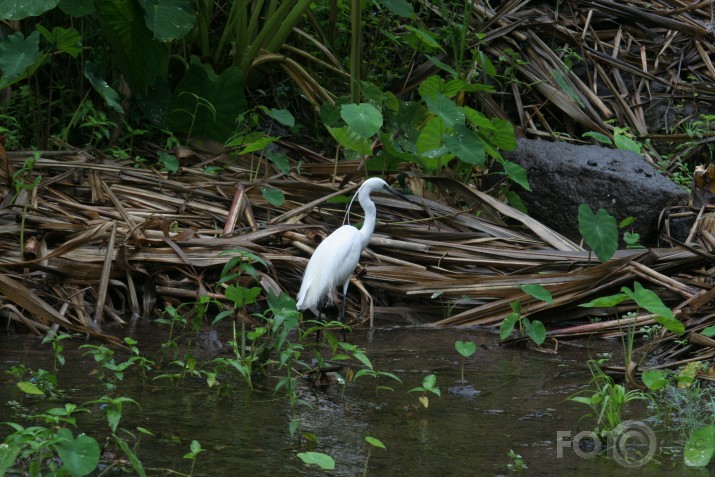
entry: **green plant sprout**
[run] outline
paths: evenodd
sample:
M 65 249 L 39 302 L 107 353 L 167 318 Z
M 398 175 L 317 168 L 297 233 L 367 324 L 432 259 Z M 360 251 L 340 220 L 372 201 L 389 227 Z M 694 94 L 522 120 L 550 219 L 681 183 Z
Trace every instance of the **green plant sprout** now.
M 526 465 L 522 456 L 511 449 L 510 449 L 507 454 L 509 461 L 506 466 L 509 471 L 518 473 L 528 468 L 528 466 Z
M 367 477 L 368 465 L 370 458 L 372 449 L 375 448 L 386 450 L 385 445 L 381 441 L 376 438 L 369 436 L 365 436 L 365 440 L 368 444 L 364 467 L 363 472 L 363 477 Z
M 333 458 L 325 453 L 311 451 L 307 452 L 298 453 L 297 456 L 306 464 L 311 465 L 315 465 L 319 467 L 324 470 L 333 470 L 335 467 L 335 462 Z
M 500 326 L 500 339 L 505 340 L 511 336 L 517 324 L 519 327 L 519 335 L 523 337 L 528 335 L 537 346 L 541 346 L 546 338 L 546 330 L 542 322 L 538 320 L 532 320 L 522 315 L 521 306 L 521 301 L 517 299 L 509 303 L 512 311 L 502 322 Z M 553 298 L 550 292 L 542 286 L 538 284 L 519 285 L 521 290 L 531 296 L 547 303 L 553 303 Z
M 423 378 L 422 386 L 415 387 L 409 390 L 408 393 L 414 392 L 418 392 L 422 393 L 418 399 L 420 403 L 423 407 L 428 408 L 429 404 L 429 398 L 427 393 L 431 393 L 441 397 L 441 392 L 439 388 L 436 384 L 436 379 L 437 379 L 435 374 L 429 374 Z
M 455 348 L 458 353 L 462 356 L 461 365 L 461 378 L 460 382 L 465 383 L 467 382 L 464 377 L 464 368 L 465 360 L 473 355 L 476 351 L 476 344 L 470 341 L 464 342 L 457 340 L 455 343 Z
M 201 444 L 196 440 L 192 440 L 190 447 L 190 451 L 183 456 L 183 458 L 191 460 L 191 467 L 190 471 L 188 475 L 189 477 L 193 476 L 193 474 L 196 463 L 197 458 L 200 453 L 206 450 L 201 447 Z

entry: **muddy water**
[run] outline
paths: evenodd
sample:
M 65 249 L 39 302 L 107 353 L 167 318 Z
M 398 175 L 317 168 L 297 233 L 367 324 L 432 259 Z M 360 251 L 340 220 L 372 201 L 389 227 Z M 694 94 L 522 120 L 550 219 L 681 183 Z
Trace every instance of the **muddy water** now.
M 314 434 L 317 444 L 301 446 L 289 437 L 288 428 L 291 411 L 284 398 L 273 393 L 274 381 L 266 380 L 250 392 L 239 384 L 231 399 L 219 398 L 199 379 L 187 379 L 177 389 L 166 382 L 145 382 L 128 377 L 120 388 L 120 394 L 135 399 L 142 407 L 126 406 L 120 427 L 133 431 L 139 425 L 152 431 L 155 436 L 142 436 L 137 452 L 149 475 L 161 475 L 166 468 L 188 473 L 190 462 L 182 458 L 194 438 L 207 450 L 199 456 L 193 475 L 210 476 L 262 476 L 363 475 L 367 451 L 364 436 L 377 437 L 388 449 L 374 449 L 370 455 L 367 476 L 454 476 L 513 475 L 506 466 L 510 449 L 521 455 L 528 468 L 519 475 L 560 476 L 623 475 L 627 476 L 710 475 L 707 470 L 686 469 L 678 457 L 665 457 L 661 451 L 645 466 L 631 470 L 608 458 L 582 459 L 565 444 L 559 457 L 558 431 L 574 436 L 593 425 L 589 419 L 580 420 L 587 408 L 566 400 L 591 379 L 584 364 L 588 356 L 610 349 L 604 342 L 585 342 L 561 346 L 557 355 L 500 347 L 496 336 L 479 331 L 394 328 L 353 332 L 347 340 L 366 348 L 376 369 L 395 373 L 404 382 L 381 381 L 395 388 L 395 392 L 376 391 L 373 379 L 366 376 L 344 388 L 336 384 L 320 390 L 301 383 L 300 398 L 310 404 L 296 409 L 303 431 Z M 95 364 L 77 348 L 83 340 L 65 341 L 67 364 L 59 373 L 60 386 L 65 392 L 64 401 L 83 403 L 106 393 L 93 374 Z M 0 373 L 20 362 L 32 368 L 52 369 L 51 350 L 30 336 L 2 335 L 0 339 Z M 22 421 L 6 403 L 21 398 L 18 389 L 4 376 L 0 378 L 0 421 Z M 325 472 L 306 466 L 295 455 L 302 450 L 313 450 L 331 455 L 336 461 L 335 471 Z M 465 363 L 465 378 L 474 389 L 454 389 L 460 378 L 460 358 L 453 348 L 457 340 L 477 342 L 477 353 Z M 418 404 L 419 393 L 407 393 L 428 374 L 435 373 L 442 397 L 430 396 L 428 409 Z M 144 353 L 158 349 L 165 331 L 146 324 L 133 333 Z M 79 429 L 101 441 L 107 430 L 100 412 L 81 419 Z M 57 404 L 29 404 L 30 409 Z M 2 426 L 0 437 L 10 429 Z

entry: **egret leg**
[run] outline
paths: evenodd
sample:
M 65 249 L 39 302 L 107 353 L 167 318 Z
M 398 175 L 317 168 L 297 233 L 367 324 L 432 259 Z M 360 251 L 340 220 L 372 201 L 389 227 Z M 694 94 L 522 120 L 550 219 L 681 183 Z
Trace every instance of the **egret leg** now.
M 317 321 L 325 323 L 325 320 L 322 319 L 322 315 L 325 315 L 324 311 L 323 306 L 318 306 L 317 308 L 318 312 Z M 318 329 L 317 333 L 316 334 L 316 342 L 317 344 L 320 340 L 321 334 L 321 329 Z
M 349 284 L 349 278 L 343 286 L 343 300 L 342 307 L 341 316 L 340 320 L 343 325 L 345 324 L 346 311 L 347 299 L 347 291 Z M 346 340 L 346 332 L 344 327 L 342 329 L 343 339 L 344 343 Z

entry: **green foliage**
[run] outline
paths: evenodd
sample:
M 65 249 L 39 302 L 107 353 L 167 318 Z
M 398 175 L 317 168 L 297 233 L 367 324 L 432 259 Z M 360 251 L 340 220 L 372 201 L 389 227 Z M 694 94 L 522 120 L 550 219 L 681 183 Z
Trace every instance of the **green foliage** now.
M 509 461 L 506 466 L 509 471 L 518 473 L 528 468 L 528 466 L 526 465 L 522 456 L 511 449 L 510 449 L 507 454 Z
M 677 335 L 682 335 L 685 330 L 684 324 L 677 319 L 671 309 L 665 305 L 654 291 L 643 288 L 639 282 L 634 282 L 634 288 L 632 290 L 624 286 L 619 294 L 595 299 L 587 303 L 581 304 L 582 307 L 589 307 L 608 308 L 613 307 L 627 300 L 634 300 L 639 307 L 644 309 L 655 315 L 655 319 L 659 324 Z
M 429 398 L 427 393 L 431 393 L 441 397 L 441 392 L 439 388 L 436 384 L 436 379 L 437 379 L 435 374 L 429 374 L 423 378 L 422 386 L 415 387 L 409 390 L 408 393 L 414 392 L 418 392 L 422 393 L 418 399 L 419 399 L 420 404 L 426 408 L 428 408 L 429 404 Z
M 596 254 L 601 262 L 606 262 L 613 256 L 618 247 L 618 231 L 615 218 L 603 209 L 599 209 L 595 215 L 591 208 L 585 204 L 581 204 L 578 209 L 578 213 L 579 231 L 586 242 Z
M 466 382 L 464 375 L 464 364 L 465 360 L 473 355 L 476 351 L 476 343 L 469 341 L 470 342 L 465 342 L 458 340 L 455 343 L 455 348 L 458 353 L 463 357 L 461 365 L 461 382 Z
M 330 456 L 324 453 L 309 451 L 311 452 L 306 452 L 298 453 L 297 455 L 305 464 L 317 466 L 324 470 L 333 470 L 335 467 L 335 463 L 334 459 Z
M 715 452 L 715 425 L 711 425 L 698 430 L 693 434 L 685 445 L 684 454 L 684 461 L 686 465 L 693 467 L 702 467 L 706 466 L 710 463 Z
M 512 310 L 502 322 L 500 326 L 500 339 L 505 340 L 511 337 L 518 324 L 519 335 L 523 337 L 528 336 L 538 347 L 546 340 L 546 330 L 542 322 L 538 320 L 532 320 L 522 315 L 521 308 L 521 304 L 520 300 L 514 300 L 509 304 Z
M 601 367 L 603 360 L 588 360 L 588 366 L 592 376 L 590 384 L 595 393 L 590 394 L 591 390 L 584 390 L 569 398 L 569 400 L 591 407 L 591 413 L 587 415 L 595 419 L 594 432 L 600 436 L 604 437 L 614 430 L 623 420 L 623 406 L 630 401 L 648 399 L 647 395 L 637 390 L 626 391 L 623 385 L 615 383 L 612 378 L 604 373 Z

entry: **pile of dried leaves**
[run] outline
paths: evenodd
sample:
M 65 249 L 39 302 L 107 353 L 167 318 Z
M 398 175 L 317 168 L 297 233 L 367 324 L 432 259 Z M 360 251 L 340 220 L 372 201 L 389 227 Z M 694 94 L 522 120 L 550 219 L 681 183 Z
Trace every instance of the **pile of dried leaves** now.
M 301 173 L 284 176 L 256 155 L 239 156 L 221 147 L 203 150 L 196 145 L 177 151 L 183 164 L 180 173 L 168 174 L 107 159 L 97 151 L 42 152 L 31 170 L 22 171 L 29 153 L 2 154 L 0 177 L 0 317 L 40 333 L 55 325 L 74 331 L 101 334 L 103 324 L 154 315 L 166 305 L 187 302 L 206 294 L 221 299 L 223 288 L 215 283 L 224 264 L 240 250 L 252 250 L 270 265 L 261 274 L 261 286 L 295 295 L 307 260 L 320 238 L 342 223 L 346 204 L 334 198 L 354 192 L 365 172 L 360 164 L 348 161 L 334 162 L 294 144 L 282 142 L 291 152 L 293 172 L 300 157 Z M 510 310 L 509 303 L 519 298 L 525 315 L 543 320 L 551 338 L 544 346 L 555 347 L 559 338 L 598 333 L 607 337 L 622 334 L 627 324 L 615 318 L 635 308 L 625 303 L 594 321 L 578 305 L 638 281 L 653 289 L 686 325 L 689 345 L 679 344 L 666 332 L 651 345 L 662 362 L 670 366 L 689 360 L 713 358 L 715 342 L 697 332 L 715 322 L 712 280 L 713 219 L 702 208 L 687 244 L 671 248 L 621 251 L 608 263 L 599 263 L 588 251 L 487 194 L 444 177 L 424 177 L 407 172 L 399 176 L 418 198 L 415 205 L 392 197 L 377 197 L 379 226 L 352 282 L 348 311 L 352 324 L 373 319 L 444 326 L 498 325 Z M 651 142 L 648 157 L 658 160 L 657 143 L 688 144 L 687 155 L 707 146 L 712 136 L 693 138 L 668 122 L 675 108 L 691 118 L 700 104 L 714 100 L 710 2 L 615 2 L 596 0 L 560 2 L 556 13 L 519 1 L 501 2 L 496 11 L 480 3 L 473 11 L 471 28 L 486 35 L 479 43 L 493 57 L 514 58 L 508 50 L 517 51 L 528 62 L 515 64 L 514 96 L 501 102 L 489 98 L 486 113 L 512 119 L 525 136 L 579 135 L 579 129 L 611 134 L 610 118 Z M 521 292 L 520 285 L 540 283 L 554 295 L 553 304 L 542 303 Z M 281 190 L 286 200 L 278 207 L 265 200 L 263 188 Z M 670 105 L 656 132 L 647 111 Z M 417 68 L 407 85 L 418 84 L 426 68 Z M 641 313 L 636 319 L 639 326 L 653 324 L 653 317 Z M 569 65 L 569 49 L 583 57 L 577 66 Z M 218 176 L 206 173 L 206 165 L 219 166 L 223 172 Z

